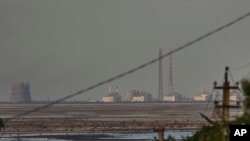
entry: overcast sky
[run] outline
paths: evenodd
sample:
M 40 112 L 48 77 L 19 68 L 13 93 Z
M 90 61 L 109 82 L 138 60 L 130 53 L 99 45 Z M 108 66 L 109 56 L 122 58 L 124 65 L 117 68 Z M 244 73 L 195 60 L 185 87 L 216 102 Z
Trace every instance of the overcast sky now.
M 27 81 L 31 83 L 31 95 L 34 100 L 56 99 L 70 94 L 144 63 L 158 56 L 159 48 L 163 48 L 163 54 L 171 48 L 176 48 L 248 12 L 250 5 L 250 0 L 0 0 L 0 62 L 1 66 L 0 73 L 0 100 L 10 100 L 11 81 Z M 186 96 L 190 97 L 199 93 L 201 86 L 205 90 L 211 92 L 214 80 L 221 82 L 225 66 L 238 67 L 250 62 L 250 17 L 212 36 L 173 55 L 173 74 L 174 90 Z M 155 99 L 158 95 L 158 63 L 157 63 L 125 77 L 73 98 L 78 100 L 99 99 L 103 96 L 107 95 L 109 86 L 114 88 L 118 86 L 122 95 L 128 90 L 141 88 L 145 91 L 152 93 Z M 235 80 L 241 80 L 250 70 L 250 66 L 240 70 L 231 70 Z M 164 94 L 167 94 L 167 57 L 163 60 L 164 86 Z

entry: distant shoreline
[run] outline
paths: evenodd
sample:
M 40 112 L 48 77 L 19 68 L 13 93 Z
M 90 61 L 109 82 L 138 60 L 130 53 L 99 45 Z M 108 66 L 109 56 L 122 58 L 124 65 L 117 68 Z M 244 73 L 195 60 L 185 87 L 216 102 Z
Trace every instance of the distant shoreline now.
M 54 105 L 61 104 L 135 104 L 142 103 L 140 104 L 153 103 L 160 103 L 158 104 L 163 103 L 212 103 L 212 100 L 211 102 L 205 101 L 178 101 L 174 102 L 170 101 L 158 101 L 142 102 L 95 102 L 79 101 L 65 101 L 57 103 Z M 26 105 L 31 104 L 48 104 L 54 102 L 56 101 L 40 101 L 24 102 L 26 103 L 22 102 L 14 102 L 0 101 L 0 104 L 28 104 Z

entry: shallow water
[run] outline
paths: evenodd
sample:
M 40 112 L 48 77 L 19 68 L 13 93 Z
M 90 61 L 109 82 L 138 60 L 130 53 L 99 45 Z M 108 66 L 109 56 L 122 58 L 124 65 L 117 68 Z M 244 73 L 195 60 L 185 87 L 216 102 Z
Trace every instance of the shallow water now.
M 141 133 L 131 134 L 111 133 L 104 133 L 82 134 L 78 134 L 80 133 L 74 134 L 64 134 L 66 133 L 58 134 L 51 134 L 46 133 L 42 134 L 3 134 L 1 137 L 0 141 L 74 141 L 74 139 L 81 140 L 127 140 L 142 140 L 153 141 L 155 136 L 156 137 L 157 137 L 157 133 Z M 166 139 L 169 135 L 170 135 L 174 137 L 176 139 L 180 139 L 183 137 L 189 136 L 193 134 L 192 132 L 171 132 L 169 131 L 164 133 Z M 64 138 L 67 137 L 67 139 Z M 60 139 L 63 138 L 65 139 Z

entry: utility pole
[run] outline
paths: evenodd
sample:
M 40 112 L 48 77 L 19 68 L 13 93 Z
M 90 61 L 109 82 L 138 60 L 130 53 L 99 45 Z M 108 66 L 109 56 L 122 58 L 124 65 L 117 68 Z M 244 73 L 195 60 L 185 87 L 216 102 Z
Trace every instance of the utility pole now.
M 230 99 L 229 98 L 230 94 L 230 90 L 233 89 L 239 89 L 238 84 L 238 82 L 236 82 L 235 86 L 230 86 L 230 83 L 228 79 L 228 75 L 229 67 L 227 67 L 225 68 L 224 81 L 223 86 L 217 86 L 217 82 L 214 82 L 214 89 L 219 89 L 223 90 L 223 99 L 222 106 L 221 104 L 220 106 L 218 101 L 215 101 L 215 108 L 222 108 L 222 121 L 226 123 L 229 122 L 229 117 L 230 113 L 229 109 L 232 108 L 240 108 L 240 105 L 239 104 L 235 105 L 230 105 L 229 103 Z
M 218 101 L 213 102 L 215 103 L 215 109 L 222 108 L 222 113 L 221 118 L 224 126 L 223 131 L 224 138 L 223 135 L 222 137 L 222 141 L 226 140 L 225 139 L 224 137 L 228 134 L 228 129 L 227 125 L 229 122 L 229 117 L 230 113 L 229 109 L 232 108 L 240 108 L 239 102 L 237 102 L 237 105 L 230 105 L 230 90 L 233 89 L 239 89 L 238 86 L 238 81 L 234 86 L 230 86 L 230 83 L 228 79 L 228 75 L 229 67 L 227 67 L 225 68 L 224 81 L 223 86 L 217 86 L 217 82 L 214 82 L 214 89 L 219 89 L 223 90 L 223 94 L 222 105 L 221 104 L 220 106 Z
M 155 129 L 154 128 L 154 132 L 158 132 L 158 140 L 155 136 L 155 141 L 164 141 L 164 130 L 165 130 L 162 126 L 161 128 Z

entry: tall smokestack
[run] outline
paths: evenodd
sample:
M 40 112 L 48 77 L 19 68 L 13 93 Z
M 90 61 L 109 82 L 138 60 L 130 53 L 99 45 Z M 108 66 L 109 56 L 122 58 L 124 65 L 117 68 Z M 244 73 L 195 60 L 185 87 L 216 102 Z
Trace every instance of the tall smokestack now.
M 169 63 L 169 77 L 168 75 L 169 79 L 168 78 L 169 81 L 169 94 L 172 94 L 173 92 L 173 82 L 172 69 L 172 49 L 170 49 Z
M 162 48 L 160 48 L 159 51 L 159 83 L 158 81 L 159 89 L 159 93 L 158 97 L 159 101 L 162 101 L 163 99 L 163 83 L 162 68 Z

